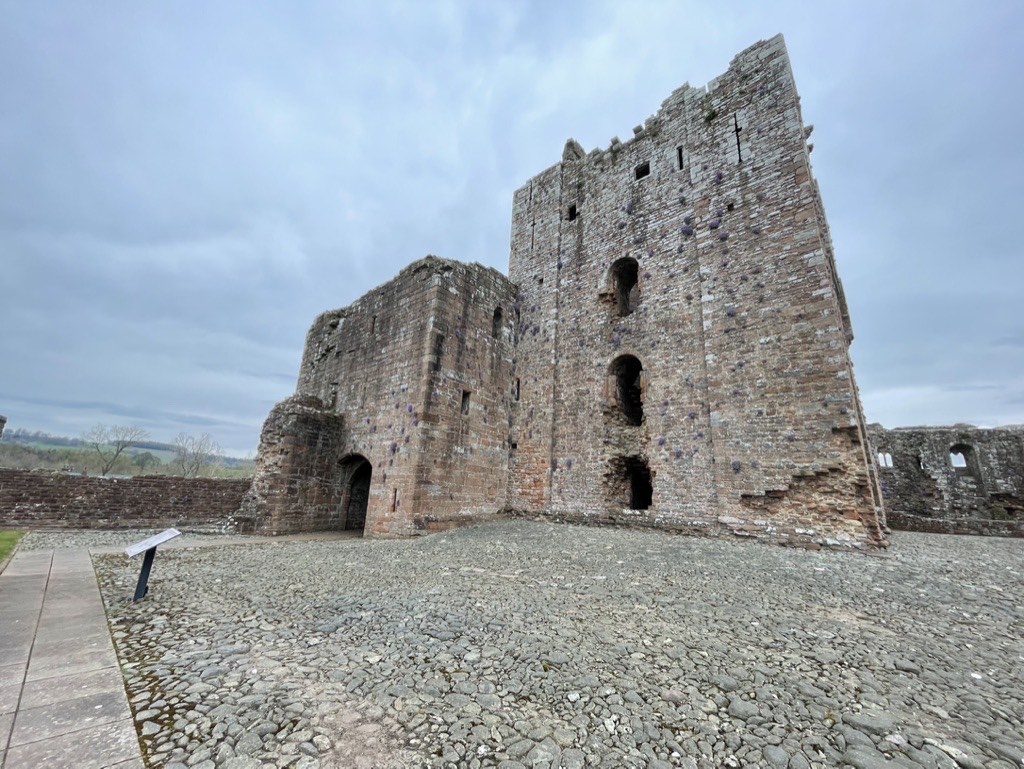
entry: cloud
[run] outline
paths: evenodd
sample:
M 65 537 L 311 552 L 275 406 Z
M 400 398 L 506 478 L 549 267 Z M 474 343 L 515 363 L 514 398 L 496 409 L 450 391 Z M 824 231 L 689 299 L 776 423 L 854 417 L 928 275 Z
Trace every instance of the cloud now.
M 790 49 L 806 121 L 815 124 L 813 165 L 821 184 L 857 338 L 854 354 L 869 419 L 928 421 L 1022 421 L 1013 397 L 1024 373 L 1016 299 L 1021 279 L 1015 208 L 1024 161 L 1013 145 L 1012 128 L 1024 115 L 1013 73 L 1024 70 L 1024 53 L 1013 33 L 1024 23 L 1024 6 L 943 2 L 890 4 L 778 3 L 723 9 L 698 2 L 485 3 L 449 2 L 312 3 L 254 8 L 248 3 L 3 4 L 0 52 L 5 107 L 0 118 L 0 244 L 6 289 L 0 308 L 0 381 L 12 426 L 75 432 L 78 422 L 137 420 L 166 440 L 187 423 L 211 432 L 224 445 L 252 450 L 268 408 L 293 389 L 306 328 L 318 313 L 350 302 L 427 252 L 506 268 L 512 192 L 557 159 L 570 135 L 590 149 L 624 137 L 684 81 L 702 86 L 747 45 L 783 31 Z

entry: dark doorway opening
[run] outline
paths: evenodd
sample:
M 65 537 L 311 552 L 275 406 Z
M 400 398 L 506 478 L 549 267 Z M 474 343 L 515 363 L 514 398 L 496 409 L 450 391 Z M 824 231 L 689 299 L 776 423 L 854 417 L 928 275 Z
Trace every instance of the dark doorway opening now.
M 613 389 L 615 407 L 627 424 L 634 426 L 638 426 L 642 424 L 644 416 L 643 406 L 642 363 L 633 355 L 624 355 L 614 359 L 609 368 L 609 374 L 612 379 L 610 384 Z
M 363 532 L 365 526 L 372 472 L 372 466 L 366 458 L 360 455 L 352 455 L 342 460 L 341 465 L 341 475 L 344 485 L 344 492 L 342 496 L 341 509 L 343 521 L 343 530 Z
M 614 507 L 635 510 L 649 510 L 652 504 L 653 494 L 652 474 L 646 460 L 638 455 L 612 458 L 606 479 L 608 496 Z

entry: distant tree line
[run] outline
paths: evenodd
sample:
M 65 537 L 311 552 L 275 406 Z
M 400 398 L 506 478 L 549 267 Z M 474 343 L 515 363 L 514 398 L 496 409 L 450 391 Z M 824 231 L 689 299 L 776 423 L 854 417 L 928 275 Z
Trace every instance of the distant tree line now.
M 145 430 L 136 426 L 99 424 L 79 437 L 73 438 L 19 428 L 8 432 L 0 440 L 0 467 L 19 469 L 46 469 L 89 474 L 122 476 L 145 474 L 222 477 L 248 477 L 252 475 L 254 460 L 224 457 L 220 445 L 208 434 L 197 436 L 181 433 L 170 444 L 151 441 Z M 165 454 L 163 458 L 153 451 Z

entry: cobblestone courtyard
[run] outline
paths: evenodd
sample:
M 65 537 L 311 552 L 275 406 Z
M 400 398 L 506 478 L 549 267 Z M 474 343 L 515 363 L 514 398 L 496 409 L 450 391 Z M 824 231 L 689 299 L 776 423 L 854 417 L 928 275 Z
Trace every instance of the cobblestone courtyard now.
M 630 531 L 508 521 L 410 541 L 341 540 L 305 543 L 265 541 L 162 551 L 156 561 L 149 599 L 130 606 L 138 564 L 116 555 L 98 555 L 95 561 L 143 745 L 152 766 L 246 769 L 261 767 L 671 767 L 919 767 L 1010 769 L 1024 764 L 1024 541 L 895 533 L 891 550 L 881 555 L 790 550 L 744 541 L 718 541 Z M 135 534 L 30 535 L 25 547 L 115 544 Z

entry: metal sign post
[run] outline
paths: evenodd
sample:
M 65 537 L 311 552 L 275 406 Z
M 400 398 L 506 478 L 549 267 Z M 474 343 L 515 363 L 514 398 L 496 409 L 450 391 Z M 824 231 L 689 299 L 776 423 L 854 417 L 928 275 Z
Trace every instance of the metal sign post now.
M 174 538 L 180 536 L 182 533 L 172 527 L 154 536 L 126 548 L 125 553 L 129 558 L 133 558 L 140 554 L 145 553 L 133 601 L 136 602 L 145 597 L 148 592 L 148 581 L 158 546 L 169 541 Z

